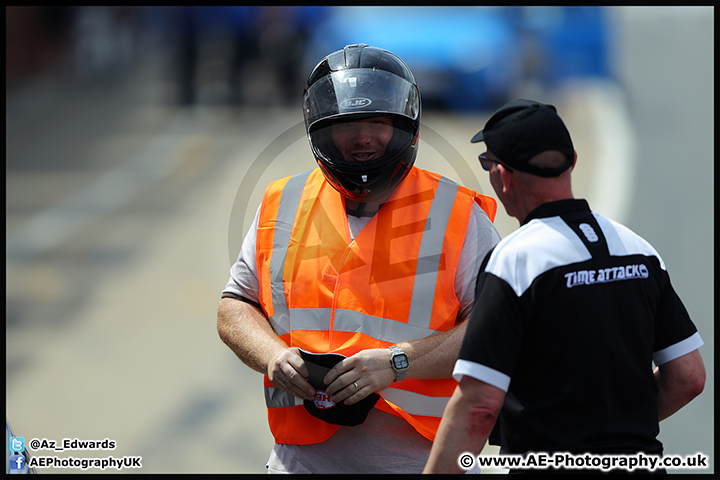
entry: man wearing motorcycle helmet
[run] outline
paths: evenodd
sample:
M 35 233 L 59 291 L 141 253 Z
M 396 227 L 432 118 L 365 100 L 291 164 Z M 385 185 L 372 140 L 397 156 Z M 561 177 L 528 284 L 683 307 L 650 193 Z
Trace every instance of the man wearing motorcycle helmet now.
M 400 58 L 386 50 L 361 44 L 348 46 L 325 57 L 310 74 L 303 96 L 303 111 L 308 139 L 319 168 L 270 183 L 229 279 L 218 312 L 218 334 L 245 364 L 263 374 L 269 426 L 276 442 L 267 465 L 269 473 L 420 473 L 427 459 L 443 410 L 457 383 L 450 377 L 473 301 L 475 281 L 481 261 L 500 239 L 493 225 L 497 202 L 439 175 L 415 167 L 420 129 L 420 93 L 411 71 Z
M 420 94 L 411 71 L 399 58 L 386 50 L 360 45 L 347 47 L 328 56 L 318 64 L 309 77 L 303 97 L 304 118 L 310 144 L 317 161 L 326 178 L 344 197 L 359 202 L 375 200 L 388 193 L 404 179 L 416 159 L 420 124 Z M 358 121 L 378 115 L 388 116 L 393 120 L 394 134 L 384 155 L 365 162 L 349 161 L 339 152 L 327 134 L 328 125 L 339 122 Z

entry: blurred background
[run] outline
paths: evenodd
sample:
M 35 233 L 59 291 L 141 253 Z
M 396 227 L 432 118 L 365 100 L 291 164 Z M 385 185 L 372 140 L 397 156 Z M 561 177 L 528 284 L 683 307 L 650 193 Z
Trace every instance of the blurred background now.
M 260 375 L 245 367 L 216 336 L 216 309 L 230 269 L 268 181 L 315 167 L 305 136 L 300 103 L 304 79 L 319 59 L 349 43 L 365 43 L 398 53 L 416 74 L 423 102 L 420 152 L 416 164 L 490 195 L 495 195 L 476 159 L 483 147 L 468 143 L 496 107 L 520 95 L 556 105 L 572 134 L 579 157 L 574 176 L 575 197 L 587 198 L 595 210 L 625 223 L 656 246 L 706 344 L 701 350 L 709 373 L 705 393 L 660 426 L 666 454 L 691 455 L 700 452 L 710 456 L 709 470 L 670 470 L 685 473 L 714 473 L 714 7 L 33 7 L 7 6 L 6 15 L 6 415 L 16 434 L 27 439 L 115 440 L 114 451 L 30 452 L 35 456 L 89 458 L 142 456 L 142 473 L 262 473 L 273 442 L 266 421 Z M 500 205 L 495 225 L 504 236 L 518 225 Z M 40 473 L 72 473 L 67 469 L 43 468 Z

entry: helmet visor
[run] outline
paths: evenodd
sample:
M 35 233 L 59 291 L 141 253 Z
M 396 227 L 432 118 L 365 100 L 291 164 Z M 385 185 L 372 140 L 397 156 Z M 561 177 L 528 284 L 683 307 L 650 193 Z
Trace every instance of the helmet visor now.
M 303 97 L 304 117 L 308 129 L 318 121 L 340 116 L 356 114 L 399 114 L 414 120 L 418 118 L 420 107 L 420 101 L 418 91 L 415 85 L 392 73 L 380 70 L 358 69 L 349 69 L 331 73 L 310 86 Z

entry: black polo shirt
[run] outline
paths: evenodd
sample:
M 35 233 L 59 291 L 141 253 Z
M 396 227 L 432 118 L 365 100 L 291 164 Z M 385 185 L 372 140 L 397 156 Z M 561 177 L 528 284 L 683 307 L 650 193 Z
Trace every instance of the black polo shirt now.
M 533 211 L 520 228 L 502 240 L 488 256 L 478 278 L 476 301 L 454 372 L 455 379 L 468 375 L 501 388 L 508 393 L 497 424 L 503 453 L 550 452 L 591 453 L 662 453 L 656 404 L 657 386 L 652 372 L 653 364 L 661 364 L 699 348 L 703 344 L 697 330 L 673 288 L 661 257 L 648 242 L 618 223 L 592 212 L 585 200 L 565 200 L 548 203 Z

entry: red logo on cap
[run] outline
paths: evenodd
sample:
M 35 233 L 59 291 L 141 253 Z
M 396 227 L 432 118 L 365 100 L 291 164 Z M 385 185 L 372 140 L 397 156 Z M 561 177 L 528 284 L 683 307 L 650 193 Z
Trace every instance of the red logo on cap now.
M 315 394 L 314 405 L 319 409 L 327 409 L 332 408 L 336 405 L 332 400 L 330 395 L 324 391 L 318 389 Z

